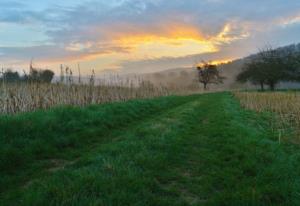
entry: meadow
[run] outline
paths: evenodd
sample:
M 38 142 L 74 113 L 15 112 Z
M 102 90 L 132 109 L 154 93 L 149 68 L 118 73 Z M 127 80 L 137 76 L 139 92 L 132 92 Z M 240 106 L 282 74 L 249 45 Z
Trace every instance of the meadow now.
M 60 106 L 49 109 L 0 117 L 0 205 L 170 205 L 300 205 L 300 188 L 299 167 L 300 151 L 298 145 L 290 142 L 278 144 L 278 132 L 270 126 L 270 117 L 268 113 L 245 109 L 245 103 L 241 104 L 233 93 L 218 93 L 184 96 L 172 96 L 86 106 Z
M 300 0 L 239 1 L 228 0 L 45 0 L 0 0 L 0 206 L 300 206 Z

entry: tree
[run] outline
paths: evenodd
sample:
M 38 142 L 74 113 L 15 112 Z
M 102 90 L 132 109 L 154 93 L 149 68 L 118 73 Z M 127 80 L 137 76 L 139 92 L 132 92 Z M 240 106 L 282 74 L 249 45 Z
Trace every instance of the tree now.
M 15 82 L 20 81 L 20 76 L 18 72 L 15 72 L 9 69 L 10 70 L 8 70 L 4 72 L 3 72 L 2 76 L 2 80 L 4 80 L 6 82 Z
M 222 76 L 220 75 L 216 65 L 208 63 L 203 61 L 202 64 L 197 66 L 199 82 L 203 84 L 204 89 L 207 90 L 208 83 L 209 84 L 216 84 L 223 83 L 223 81 L 224 77 L 220 77 Z
M 47 70 L 37 69 L 33 67 L 33 63 L 31 60 L 30 67 L 30 72 L 28 76 L 26 76 L 26 80 L 28 81 L 28 80 L 32 82 L 36 82 L 51 83 L 52 80 L 54 76 L 54 72 L 50 70 Z
M 39 73 L 39 80 L 42 82 L 47 83 L 51 83 L 54 76 L 54 72 L 50 70 L 41 70 Z
M 40 82 L 39 75 L 39 71 L 36 69 L 31 69 L 28 77 L 28 80 L 32 82 Z
M 33 68 L 32 63 L 30 65 L 30 71 L 28 75 L 24 70 L 24 75 L 19 75 L 19 73 L 10 69 L 6 70 L 2 69 L 1 73 L 0 71 L 1 76 L 0 80 L 4 82 L 28 82 L 47 83 L 51 83 L 54 76 L 54 72 L 50 70 L 42 70 Z
M 287 81 L 300 81 L 300 54 L 299 50 L 291 50 L 288 49 L 283 51 L 284 53 L 283 63 L 286 69 L 285 74 L 285 78 L 289 80 Z
M 249 81 L 254 84 L 260 84 L 262 90 L 264 90 L 264 84 L 268 85 L 271 90 L 275 90 L 276 85 L 281 81 L 298 81 L 300 76 L 299 69 L 299 56 L 293 52 L 280 50 L 281 49 L 272 49 L 272 47 L 267 47 L 264 49 L 260 50 L 258 54 L 251 58 L 249 63 L 246 63 L 241 72 L 237 77 L 237 81 L 241 82 L 245 82 Z
M 259 60 L 261 65 L 259 69 L 261 69 L 261 73 L 265 79 L 266 84 L 269 85 L 270 89 L 274 92 L 276 84 L 283 80 L 289 80 L 289 78 L 286 72 L 287 70 L 286 66 L 283 61 L 284 57 L 280 52 L 279 50 L 272 49 L 272 47 L 266 47 L 266 49 L 261 50 L 258 55 Z
M 243 68 L 243 72 L 239 73 L 237 77 L 237 81 L 244 83 L 248 81 L 255 85 L 260 85 L 262 91 L 264 90 L 264 86 L 266 83 L 266 75 L 262 69 L 261 70 L 262 66 L 261 64 L 257 58 L 255 58 L 248 62 L 246 63 Z

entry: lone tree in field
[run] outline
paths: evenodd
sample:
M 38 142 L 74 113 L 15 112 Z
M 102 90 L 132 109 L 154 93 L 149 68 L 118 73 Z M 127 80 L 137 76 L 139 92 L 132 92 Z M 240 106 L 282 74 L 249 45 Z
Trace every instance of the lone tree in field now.
M 268 85 L 271 91 L 275 90 L 276 85 L 281 81 L 299 81 L 299 55 L 290 51 L 275 49 L 270 48 L 272 47 L 267 47 L 261 50 L 258 54 L 251 58 L 249 62 L 245 64 L 243 68 L 241 73 L 237 77 L 237 81 L 244 83 L 248 81 L 254 84 L 259 84 L 262 90 L 264 90 L 264 85 Z
M 222 76 L 220 75 L 216 65 L 208 63 L 203 61 L 202 64 L 201 64 L 197 66 L 199 82 L 203 84 L 204 89 L 207 90 L 208 83 L 209 84 L 218 84 L 223 83 L 223 81 L 224 77 L 220 77 Z

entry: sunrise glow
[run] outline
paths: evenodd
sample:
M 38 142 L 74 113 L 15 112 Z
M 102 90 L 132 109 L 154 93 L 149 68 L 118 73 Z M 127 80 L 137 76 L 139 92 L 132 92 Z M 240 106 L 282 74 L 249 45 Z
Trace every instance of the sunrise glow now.
M 110 70 L 118 71 L 123 73 L 135 71 L 137 67 L 139 72 L 150 72 L 151 68 L 158 70 L 170 69 L 174 67 L 188 67 L 201 60 L 212 61 L 216 63 L 224 62 L 251 54 L 262 44 L 271 43 L 277 46 L 297 42 L 300 33 L 299 8 L 298 4 L 293 1 L 284 2 L 277 2 L 278 6 L 271 9 L 270 2 L 253 1 L 249 2 L 220 0 L 216 1 L 198 1 L 192 0 L 171 2 L 160 0 L 93 1 L 88 3 L 84 1 L 53 1 L 47 0 L 38 4 L 34 1 L 12 1 L 5 0 L 0 3 L 2 11 L 0 15 L 0 60 L 3 66 L 17 68 L 22 71 L 27 69 L 32 58 L 37 66 L 51 68 L 57 73 L 61 63 L 73 67 L 80 63 L 83 69 L 88 74 L 93 68 L 98 72 Z M 260 10 L 256 9 L 258 3 L 260 3 Z

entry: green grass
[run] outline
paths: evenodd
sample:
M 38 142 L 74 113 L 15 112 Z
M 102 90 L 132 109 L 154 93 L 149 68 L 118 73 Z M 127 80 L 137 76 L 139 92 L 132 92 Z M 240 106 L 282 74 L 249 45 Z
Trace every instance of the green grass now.
M 141 100 L 83 108 L 62 108 L 19 115 L 15 117 L 0 117 L 0 163 L 1 171 L 0 182 L 1 196 L 0 205 L 154 205 L 300 205 L 300 151 L 298 146 L 289 144 L 279 144 L 275 134 L 270 130 L 268 117 L 241 109 L 237 101 L 228 93 L 220 93 L 182 97 L 167 97 L 150 100 Z

